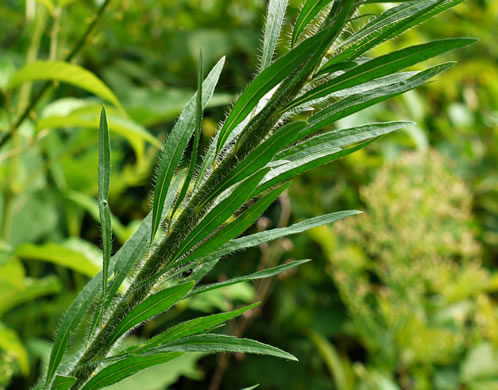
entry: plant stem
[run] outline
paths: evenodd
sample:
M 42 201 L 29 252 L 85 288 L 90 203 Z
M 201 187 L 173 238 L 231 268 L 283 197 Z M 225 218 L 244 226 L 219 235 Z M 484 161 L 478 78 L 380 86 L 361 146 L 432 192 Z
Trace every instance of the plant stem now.
M 18 119 L 13 125 L 8 133 L 5 134 L 0 140 L 0 148 L 15 134 L 20 126 L 28 116 L 48 90 L 52 83 L 50 82 L 46 82 L 39 91 L 31 100 Z M 64 59 L 65 62 L 70 62 L 82 48 L 93 31 L 108 5 L 110 4 L 111 0 L 106 0 L 100 7 L 92 22 L 87 28 L 85 32 L 69 54 Z

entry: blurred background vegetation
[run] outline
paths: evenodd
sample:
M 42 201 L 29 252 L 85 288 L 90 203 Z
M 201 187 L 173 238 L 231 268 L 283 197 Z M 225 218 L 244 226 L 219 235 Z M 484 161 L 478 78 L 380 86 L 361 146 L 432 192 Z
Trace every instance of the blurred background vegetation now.
M 304 218 L 343 209 L 365 209 L 363 215 L 233 256 L 217 266 L 210 278 L 220 279 L 297 258 L 313 258 L 311 262 L 277 280 L 234 286 L 191 300 L 167 316 L 158 317 L 136 333 L 137 338 L 148 337 L 177 321 L 204 312 L 210 313 L 255 300 L 264 302 L 258 311 L 229 324 L 225 331 L 271 343 L 299 357 L 299 363 L 254 356 L 204 356 L 196 353 L 148 370 L 118 385 L 118 389 L 240 389 L 260 382 L 262 389 L 412 390 L 498 389 L 498 141 L 498 0 L 467 0 L 464 4 L 375 49 L 378 54 L 433 38 L 472 36 L 481 39 L 476 45 L 447 55 L 444 60 L 457 60 L 459 64 L 430 84 L 340 121 L 337 128 L 379 120 L 411 119 L 418 123 L 330 166 L 317 169 L 300 177 L 252 230 L 285 225 Z M 80 89 L 62 83 L 51 88 L 36 107 L 35 113 L 0 151 L 0 388 L 27 389 L 32 385 L 46 360 L 58 318 L 87 280 L 99 270 L 100 257 L 97 191 L 97 114 L 102 102 Z M 149 210 L 158 141 L 164 141 L 182 107 L 194 92 L 199 49 L 208 68 L 224 54 L 228 57 L 219 88 L 203 120 L 203 148 L 224 116 L 225 108 L 255 74 L 266 2 L 262 0 L 113 0 L 75 62 L 99 76 L 117 95 L 128 116 L 110 108 L 113 166 L 110 206 L 114 216 L 115 251 Z M 14 97 L 6 86 L 11 75 L 25 64 L 37 60 L 62 60 L 85 31 L 102 2 L 74 0 L 2 0 L 0 10 L 0 133 L 4 132 L 40 88 L 40 83 L 24 84 Z M 291 0 L 283 36 L 288 37 L 302 0 Z M 371 4 L 365 12 L 377 13 L 389 4 Z M 288 49 L 285 38 L 278 49 L 283 53 Z

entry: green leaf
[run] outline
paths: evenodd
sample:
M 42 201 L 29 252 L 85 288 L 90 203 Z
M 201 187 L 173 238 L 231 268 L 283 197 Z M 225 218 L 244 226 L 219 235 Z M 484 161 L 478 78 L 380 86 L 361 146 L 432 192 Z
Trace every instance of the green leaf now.
M 334 57 L 329 63 L 336 63 L 350 60 L 356 58 L 370 49 L 385 41 L 398 36 L 414 26 L 421 23 L 442 12 L 461 3 L 464 0 L 421 0 L 417 1 L 408 1 L 396 7 L 391 8 L 373 20 L 357 32 L 345 40 L 337 48 L 337 50 L 343 50 L 340 54 Z
M 241 234 L 254 223 L 275 200 L 284 190 L 288 188 L 289 184 L 278 187 L 264 196 L 242 213 L 232 222 L 217 232 L 199 246 L 190 254 L 186 258 L 181 260 L 179 264 L 187 263 L 193 259 L 200 258 L 207 255 L 214 250 L 218 249 L 222 245 Z
M 198 243 L 217 229 L 250 198 L 252 193 L 257 186 L 268 171 L 268 169 L 263 169 L 250 177 L 237 186 L 229 196 L 224 199 L 213 208 L 197 225 L 181 244 L 173 256 L 173 261 L 191 249 Z
M 331 223 L 349 216 L 360 214 L 362 211 L 350 210 L 348 211 L 343 211 L 327 214 L 300 222 L 284 228 L 272 229 L 233 240 L 227 243 L 217 250 L 213 252 L 208 256 L 204 258 L 202 262 L 205 263 L 229 254 L 233 252 L 249 248 L 279 238 L 296 234 L 313 228 L 319 226 Z
M 25 348 L 18 335 L 15 331 L 6 327 L 0 321 L 0 351 L 5 351 L 13 356 L 16 360 L 20 368 L 23 375 L 28 375 L 29 371 L 29 360 L 28 353 Z
M 71 387 L 77 382 L 77 378 L 75 377 L 70 377 L 58 375 L 55 378 L 51 388 L 53 390 L 70 390 Z
M 271 277 L 286 271 L 290 269 L 310 261 L 311 260 L 301 260 L 297 261 L 294 261 L 281 265 L 253 273 L 248 275 L 227 280 L 222 282 L 210 284 L 198 287 L 197 287 L 190 292 L 188 296 L 192 296 L 204 293 L 212 290 L 221 288 L 246 281 Z
M 217 144 L 217 154 L 225 144 L 230 134 L 246 117 L 257 105 L 261 98 L 262 98 L 304 62 L 309 57 L 310 51 L 318 45 L 321 45 L 328 37 L 329 31 L 325 30 L 310 38 L 305 41 L 285 55 L 280 58 L 266 69 L 252 81 L 236 102 L 231 112 L 219 133 Z
M 392 74 L 402 69 L 413 65 L 443 53 L 475 42 L 475 39 L 465 38 L 458 38 L 454 39 L 445 39 L 413 46 L 384 55 L 366 62 L 319 86 L 309 91 L 292 102 L 283 110 L 288 110 L 307 102 L 315 100 L 340 90 L 356 86 L 374 79 Z
M 202 81 L 203 79 L 202 52 L 200 52 L 199 61 L 199 67 L 197 91 L 196 100 L 196 106 L 195 119 L 196 117 L 195 129 L 192 152 L 190 162 L 188 169 L 187 176 L 184 182 L 179 196 L 176 201 L 176 205 L 172 213 L 173 216 L 180 205 L 184 198 L 189 188 L 192 177 L 196 166 L 199 143 L 201 132 L 203 108 L 202 107 Z
M 52 1 L 50 0 L 35 0 L 39 3 L 42 4 L 49 10 L 50 14 L 52 14 L 53 16 L 54 10 L 54 5 Z
M 260 65 L 260 72 L 266 69 L 271 64 L 274 54 L 280 32 L 284 19 L 287 6 L 288 0 L 269 0 L 268 8 L 264 30 L 263 46 L 263 50 Z
M 144 152 L 144 141 L 158 148 L 162 147 L 161 143 L 143 127 L 131 121 L 115 115 L 109 115 L 108 120 L 109 130 L 114 133 L 124 137 L 132 146 L 138 161 L 142 161 Z M 52 129 L 72 127 L 94 128 L 98 130 L 99 124 L 98 117 L 98 113 L 90 112 L 80 112 L 76 111 L 65 115 L 52 115 L 40 119 L 37 123 L 37 131 L 44 129 Z
M 244 388 L 245 389 L 240 389 L 243 390 L 252 390 L 257 388 L 261 385 L 258 384 L 253 386 L 252 386 Z
M 125 111 L 112 91 L 99 79 L 92 73 L 79 66 L 69 63 L 58 61 L 38 61 L 26 65 L 14 74 L 9 81 L 8 88 L 13 89 L 26 82 L 41 80 L 48 80 L 65 82 L 86 90 L 112 103 L 124 113 Z
M 112 237 L 111 216 L 108 202 L 108 198 L 110 187 L 110 174 L 111 170 L 110 143 L 109 132 L 106 117 L 105 109 L 103 106 L 101 114 L 99 133 L 99 152 L 98 175 L 98 199 L 100 220 L 102 233 L 103 253 L 103 271 L 102 286 L 103 296 L 107 297 L 107 285 L 109 277 L 109 268 L 112 246 Z M 101 308 L 103 312 L 103 306 Z
M 182 353 L 158 353 L 158 354 L 143 356 L 132 357 L 115 363 L 108 366 L 103 369 L 88 382 L 83 388 L 83 390 L 97 390 L 109 386 L 135 374 L 140 371 L 149 367 L 167 362 L 182 355 Z
M 259 305 L 259 302 L 233 311 L 200 317 L 184 322 L 170 328 L 164 332 L 152 338 L 140 346 L 130 348 L 130 351 L 143 352 L 161 345 L 183 338 L 201 333 L 211 329 L 244 313 Z
M 135 326 L 154 317 L 166 311 L 184 297 L 194 286 L 194 282 L 187 282 L 179 285 L 167 288 L 150 296 L 128 313 L 124 319 L 120 323 L 109 337 L 107 341 L 108 346 L 112 345 L 124 334 Z
M 164 206 L 164 202 L 169 189 L 170 183 L 194 129 L 196 98 L 195 95 L 187 104 L 170 134 L 166 142 L 161 156 L 155 188 L 153 206 L 153 215 L 151 235 L 150 241 L 152 242 L 160 224 Z M 203 84 L 202 105 L 205 106 L 211 97 L 218 80 L 224 64 L 224 58 L 222 58 L 215 66 L 207 77 Z
M 303 121 L 292 122 L 281 128 L 276 130 L 268 139 L 259 145 L 242 161 L 232 170 L 218 187 L 216 191 L 213 191 L 208 200 L 217 196 L 231 186 L 250 176 L 270 162 L 276 153 L 294 142 L 299 133 L 307 126 L 307 122 Z
M 331 74 L 335 72 L 355 67 L 359 64 L 358 63 L 353 61 L 343 61 L 345 62 L 333 63 L 327 63 L 321 68 L 319 70 L 315 75 L 316 76 L 326 74 Z
M 16 249 L 16 255 L 24 259 L 43 261 L 62 266 L 87 276 L 92 277 L 96 275 L 100 271 L 101 267 L 100 264 L 96 264 L 92 259 L 81 252 L 62 244 L 50 242 L 42 245 L 28 244 L 23 244 Z
M 308 23 L 327 5 L 332 1 L 328 0 L 307 0 L 302 9 L 294 26 L 292 35 L 291 46 L 294 47 L 300 35 Z
M 81 322 L 90 305 L 94 302 L 102 282 L 101 280 L 102 274 L 100 273 L 89 282 L 88 282 L 67 311 L 65 312 L 55 338 L 50 357 L 46 382 L 46 388 L 49 385 L 61 361 L 67 347 L 71 335 L 76 329 Z
M 421 85 L 429 79 L 446 70 L 455 64 L 450 62 L 432 67 L 415 75 L 404 81 L 366 92 L 362 94 L 355 94 L 329 106 L 308 119 L 309 125 L 301 134 L 301 136 L 309 135 L 334 122 L 350 115 L 372 105 L 385 100 L 391 97 L 396 96 Z
M 147 353 L 170 352 L 178 351 L 183 352 L 210 352 L 208 353 L 225 352 L 248 353 L 273 356 L 290 360 L 297 361 L 296 357 L 275 347 L 252 340 L 223 335 L 209 334 L 188 337 L 164 345 L 153 350 Z
M 394 122 L 373 123 L 355 127 L 335 130 L 314 136 L 290 148 L 280 152 L 273 157 L 275 161 L 281 160 L 294 161 L 307 157 L 315 153 L 322 153 L 325 151 L 332 151 L 338 148 L 342 148 L 349 145 L 361 142 L 387 134 L 397 130 L 414 124 L 414 122 L 406 121 L 392 121 Z M 279 169 L 280 167 L 274 168 Z

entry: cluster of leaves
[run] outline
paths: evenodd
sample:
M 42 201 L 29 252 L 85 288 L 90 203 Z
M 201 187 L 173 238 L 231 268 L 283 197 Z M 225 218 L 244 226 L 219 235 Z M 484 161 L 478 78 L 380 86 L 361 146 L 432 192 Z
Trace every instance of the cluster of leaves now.
M 115 104 L 116 110 L 110 111 L 109 126 L 105 113 L 101 115 L 99 145 L 98 213 L 102 224 L 103 270 L 88 283 L 64 317 L 56 337 L 46 376 L 40 383 L 39 387 L 78 388 L 99 388 L 116 382 L 144 368 L 176 358 L 183 352 L 213 352 L 226 351 L 261 353 L 293 359 L 292 355 L 261 343 L 217 334 L 198 335 L 249 309 L 208 317 L 202 317 L 176 326 L 144 343 L 116 353 L 111 351 L 115 343 L 133 328 L 165 311 L 185 298 L 244 281 L 271 276 L 303 263 L 299 261 L 213 285 L 196 285 L 224 255 L 280 237 L 332 222 L 356 212 L 340 212 L 319 217 L 284 228 L 238 238 L 285 189 L 288 181 L 299 174 L 364 148 L 380 136 L 406 126 L 407 122 L 375 123 L 333 131 L 327 126 L 358 111 L 419 86 L 452 65 L 441 64 L 420 72 L 397 72 L 434 56 L 470 43 L 470 39 L 442 40 L 407 48 L 369 60 L 362 57 L 367 51 L 454 5 L 460 1 L 414 1 L 389 9 L 345 39 L 339 39 L 359 6 L 354 1 L 306 2 L 297 22 L 292 39 L 292 50 L 273 62 L 273 55 L 285 12 L 286 1 L 270 1 L 259 74 L 239 98 L 209 148 L 201 164 L 197 164 L 202 112 L 212 95 L 225 60 L 219 61 L 203 82 L 201 69 L 197 94 L 188 103 L 165 143 L 159 166 L 152 211 L 116 254 L 111 257 L 111 231 L 113 224 L 108 202 L 111 166 L 109 130 L 128 136 L 138 161 L 143 161 L 143 142 L 158 143 L 144 129 L 126 121 L 124 110 L 111 91 L 91 73 L 66 62 L 40 62 L 29 64 L 8 78 L 7 87 L 9 93 L 22 83 L 38 80 L 52 80 L 69 83 L 85 89 Z M 83 354 L 76 363 L 61 365 L 71 335 L 90 308 L 93 313 Z M 95 122 L 97 112 L 94 104 L 79 111 L 72 123 L 88 126 Z M 180 170 L 180 161 L 191 138 L 193 142 L 192 157 L 186 171 Z M 292 116 L 309 110 L 314 105 L 318 110 L 305 121 L 288 121 Z M 69 123 L 66 115 L 38 125 L 41 129 Z M 320 27 L 307 38 L 303 31 L 312 20 Z M 6 129 L 12 134 L 18 129 L 15 125 Z M 29 247 L 19 254 L 26 258 Z M 247 204 L 252 198 L 259 198 L 255 203 Z

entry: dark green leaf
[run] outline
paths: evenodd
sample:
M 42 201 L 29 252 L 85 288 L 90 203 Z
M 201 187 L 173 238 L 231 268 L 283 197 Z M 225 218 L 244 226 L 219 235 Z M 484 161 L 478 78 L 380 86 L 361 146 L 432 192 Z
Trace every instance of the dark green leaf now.
M 167 362 L 176 358 L 182 355 L 182 353 L 160 353 L 152 355 L 131 357 L 124 360 L 119 361 L 104 368 L 87 383 L 83 388 L 83 390 L 95 390 L 107 387 L 124 379 L 135 374 L 143 369 Z
M 267 269 L 251 274 L 227 280 L 222 282 L 210 284 L 198 287 L 192 290 L 188 296 L 192 296 L 204 293 L 213 290 L 240 283 L 246 281 L 271 277 L 286 271 L 290 269 L 310 261 L 311 260 L 300 260 L 291 262 Z
M 57 375 L 55 378 L 51 388 L 53 390 L 70 390 L 71 387 L 77 382 L 77 378 L 73 377 L 69 377 Z
M 319 12 L 322 9 L 332 1 L 330 0 L 307 0 L 302 9 L 294 26 L 293 31 L 291 45 L 294 47 L 300 35 L 306 26 Z
M 150 352 L 173 352 L 177 351 L 184 352 L 209 352 L 207 353 L 224 352 L 249 353 L 267 355 L 297 361 L 297 358 L 290 354 L 275 347 L 258 342 L 253 340 L 238 338 L 231 336 L 209 334 L 201 335 L 192 336 L 169 343 L 153 350 Z
M 135 326 L 154 317 L 166 311 L 184 297 L 194 286 L 194 282 L 188 282 L 179 285 L 167 288 L 150 296 L 128 313 L 127 315 L 120 323 L 109 337 L 107 341 L 108 346 L 112 345 L 124 334 Z
M 190 138 L 195 128 L 196 96 L 194 96 L 187 104 L 170 134 L 166 142 L 161 156 L 156 183 L 154 196 L 152 226 L 150 242 L 152 242 L 159 226 L 163 212 L 164 202 L 170 186 L 171 180 L 175 172 Z M 213 93 L 224 64 L 224 58 L 222 58 L 215 66 L 207 77 L 203 84 L 202 104 L 203 108 L 207 104 Z

